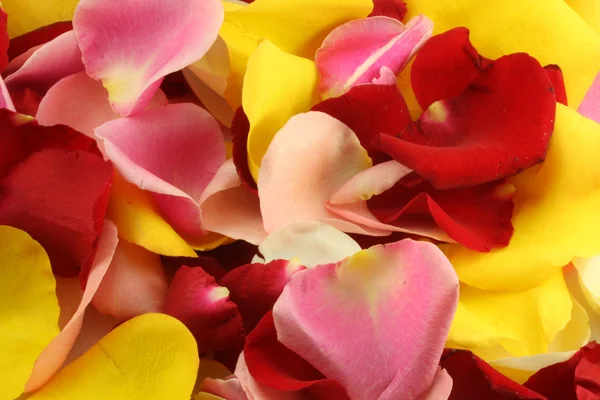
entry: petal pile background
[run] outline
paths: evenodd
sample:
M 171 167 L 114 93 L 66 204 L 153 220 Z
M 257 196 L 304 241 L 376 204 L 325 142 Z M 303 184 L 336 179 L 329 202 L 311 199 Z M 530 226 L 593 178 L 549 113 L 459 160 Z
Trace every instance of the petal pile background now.
M 231 400 L 585 400 L 600 399 L 600 170 L 600 5 L 594 0 L 506 0 L 502 2 L 435 0 L 3 0 L 0 11 L 0 400 L 84 399 Z

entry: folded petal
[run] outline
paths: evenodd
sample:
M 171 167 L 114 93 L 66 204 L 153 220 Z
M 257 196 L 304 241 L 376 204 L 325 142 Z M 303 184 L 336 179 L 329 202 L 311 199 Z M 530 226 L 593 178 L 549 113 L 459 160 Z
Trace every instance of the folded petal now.
M 434 378 L 458 296 L 458 280 L 450 264 L 433 244 L 406 240 L 385 246 L 377 246 L 361 252 L 339 263 L 323 265 L 294 274 L 274 307 L 274 319 L 279 341 L 313 365 L 326 376 L 339 382 L 352 398 L 380 398 L 417 397 L 428 389 Z
M 129 115 L 144 108 L 153 96 L 164 76 L 181 69 L 199 59 L 207 52 L 217 37 L 219 28 L 223 20 L 223 8 L 219 0 L 181 0 L 171 1 L 166 9 L 160 0 L 137 0 L 119 4 L 97 0 L 80 0 L 73 19 L 74 31 L 78 41 L 87 73 L 93 78 L 102 81 L 103 86 L 107 89 L 112 107 L 117 112 L 123 115 Z
M 315 64 L 320 77 L 319 90 L 324 98 L 336 97 L 343 94 L 355 85 L 368 83 L 380 76 L 380 69 L 385 66 L 396 74 L 400 72 L 424 43 L 429 39 L 433 30 L 433 23 L 424 16 L 415 17 L 405 25 L 393 18 L 378 16 L 348 22 L 333 30 L 325 39 L 315 55 Z
M 168 221 L 182 235 L 193 238 L 205 233 L 202 227 L 200 209 L 198 204 L 203 192 L 225 159 L 225 150 L 221 131 L 213 117 L 204 110 L 194 105 L 182 103 L 158 107 L 143 111 L 131 117 L 109 121 L 94 130 L 103 145 L 105 154 L 113 163 L 125 179 L 142 189 L 152 192 L 155 200 Z
M 35 366 L 25 388 L 25 392 L 32 392 L 43 386 L 62 366 L 74 345 L 81 330 L 84 319 L 84 314 L 102 281 L 115 252 L 118 243 L 116 227 L 110 221 L 106 221 L 103 232 L 99 239 L 97 255 L 85 283 L 85 289 L 75 311 L 61 331 L 44 350 L 36 361 Z
M 117 327 L 83 355 L 64 368 L 38 391 L 31 395 L 31 400 L 43 400 L 59 398 L 84 398 L 92 400 L 108 399 L 123 400 L 140 400 L 152 398 L 159 400 L 180 400 L 189 399 L 196 378 L 199 361 L 195 342 L 193 337 L 183 324 L 171 317 L 161 314 L 146 314 L 128 321 Z
M 168 289 L 167 279 L 159 255 L 149 252 L 141 247 L 121 240 L 115 252 L 114 257 L 102 282 L 93 299 L 93 303 L 97 310 L 113 316 L 122 321 L 130 319 L 142 314 L 162 311 Z
M 226 349 L 242 340 L 244 330 L 238 307 L 230 298 L 228 289 L 217 284 L 214 278 L 199 267 L 192 268 L 185 266 L 181 266 L 174 277 L 168 292 L 164 307 L 164 312 L 182 321 L 190 330 L 196 339 L 199 353 L 210 351 Z
M 309 110 L 317 101 L 318 92 L 316 87 L 318 78 L 315 66 L 312 61 L 286 53 L 269 41 L 264 41 L 258 47 L 249 60 L 247 70 L 244 79 L 244 88 L 242 96 L 242 104 L 250 123 L 247 148 L 250 171 L 256 182 L 259 172 L 259 167 L 268 147 L 276 133 L 281 129 L 292 116 Z
M 4 339 L 0 343 L 0 355 L 4 361 L 0 367 L 0 372 L 3 377 L 3 383 L 0 387 L 0 398 L 13 399 L 21 395 L 33 369 L 36 360 L 46 347 L 59 333 L 58 324 L 60 310 L 55 291 L 56 283 L 51 268 L 50 261 L 42 246 L 30 237 L 26 232 L 7 226 L 0 226 L 0 277 L 3 283 L 3 288 L 0 292 L 0 314 L 4 315 L 0 323 L 0 331 Z

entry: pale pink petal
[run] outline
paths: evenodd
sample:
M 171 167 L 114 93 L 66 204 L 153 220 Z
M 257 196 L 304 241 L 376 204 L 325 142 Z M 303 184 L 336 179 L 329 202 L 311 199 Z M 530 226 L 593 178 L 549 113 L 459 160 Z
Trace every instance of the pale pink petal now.
M 359 84 L 370 83 L 380 76 L 381 67 L 387 67 L 394 76 L 399 73 L 431 35 L 433 30 L 433 22 L 424 16 L 420 15 L 412 19 L 405 25 L 395 19 L 379 16 L 350 21 L 333 30 L 327 37 L 315 55 L 315 63 L 320 76 L 319 89 L 324 98 L 340 96 L 354 86 Z
M 584 116 L 593 120 L 598 123 L 600 123 L 600 72 L 594 80 L 591 86 L 588 90 L 585 96 L 578 109 L 578 112 Z
M 453 382 L 452 379 L 445 369 L 438 368 L 433 382 L 430 388 L 423 394 L 417 400 L 447 400 L 451 394 Z
M 100 82 L 93 80 L 84 71 L 62 79 L 49 90 L 40 103 L 36 118 L 40 124 L 49 126 L 59 124 L 67 125 L 89 136 L 93 136 L 94 129 L 106 122 L 119 118 L 121 116 L 113 111 L 108 100 L 108 94 Z M 168 101 L 164 93 L 159 89 L 147 107 L 152 107 L 160 105 L 166 105 Z
M 325 207 L 330 198 L 353 176 L 371 167 L 371 161 L 354 132 L 337 119 L 320 112 L 309 112 L 293 116 L 274 137 L 262 161 L 257 183 L 265 231 L 272 232 L 292 223 L 307 221 L 319 221 L 327 223 L 345 232 L 379 235 L 384 235 L 389 233 L 365 228 L 341 219 Z
M 208 112 L 196 105 L 182 103 L 156 107 L 142 111 L 133 116 L 107 122 L 94 130 L 107 156 L 125 179 L 142 189 L 153 193 L 156 202 L 166 218 L 179 233 L 186 237 L 196 237 L 205 233 L 202 226 L 199 202 L 204 191 L 225 159 L 225 149 L 223 137 L 218 124 Z
M 3 79 L 0 76 L 0 108 L 4 108 L 8 109 L 12 111 L 16 111 L 9 92 Z
M 439 249 L 431 243 L 405 240 L 384 246 L 377 246 L 359 253 L 339 263 L 323 265 L 295 273 L 274 306 L 274 319 L 279 341 L 305 359 L 328 378 L 336 380 L 347 390 L 349 397 L 359 399 L 385 399 L 415 398 L 427 391 L 434 379 L 458 299 L 458 279 L 450 263 Z
M 223 6 L 219 0 L 129 0 L 122 2 L 99 0 L 80 0 L 73 19 L 74 30 L 81 49 L 86 70 L 92 78 L 100 80 L 108 91 L 111 104 L 114 110 L 123 115 L 129 115 L 144 108 L 152 97 L 161 80 L 165 75 L 179 70 L 203 57 L 217 37 L 223 18 Z
M 397 83 L 397 78 L 395 73 L 390 69 L 386 66 L 381 66 L 380 71 L 379 77 L 373 79 L 372 82 L 373 84 L 386 85 L 392 85 Z
M 112 222 L 105 220 L 102 234 L 99 241 L 98 248 L 94 262 L 89 273 L 87 284 L 79 305 L 69 321 L 54 340 L 43 351 L 36 362 L 30 378 L 25 387 L 25 392 L 30 392 L 36 390 L 42 386 L 58 371 L 65 361 L 79 334 L 82 327 L 85 310 L 91 301 L 108 269 L 118 243 L 116 226 Z M 77 298 L 77 293 L 70 299 Z
M 121 240 L 116 250 L 114 257 L 102 282 L 92 301 L 94 305 L 99 311 L 113 316 L 122 322 L 145 313 L 162 312 L 168 289 L 167 279 L 159 255 L 152 253 L 136 245 Z
M 6 86 L 11 90 L 24 86 L 43 92 L 47 91 L 52 86 L 61 79 L 84 70 L 80 51 L 73 31 L 69 31 L 59 36 L 37 49 L 23 64 L 17 71 L 5 78 Z
M 206 378 L 203 382 L 201 388 L 202 391 L 215 395 L 228 400 L 246 400 L 248 399 L 242 387 L 238 378 L 234 376 L 222 379 L 218 379 Z
M 258 196 L 241 183 L 232 159 L 228 159 L 220 168 L 202 196 L 201 205 L 203 222 L 205 229 L 236 239 L 241 239 L 253 244 L 259 244 L 268 236 L 264 229 Z

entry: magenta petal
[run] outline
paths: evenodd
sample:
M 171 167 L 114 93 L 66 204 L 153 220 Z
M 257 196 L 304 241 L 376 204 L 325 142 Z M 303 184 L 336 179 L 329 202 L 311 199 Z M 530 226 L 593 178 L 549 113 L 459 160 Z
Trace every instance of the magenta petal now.
M 433 30 L 433 22 L 424 16 L 415 17 L 405 25 L 394 19 L 381 16 L 367 18 L 350 21 L 333 30 L 325 40 L 315 55 L 315 63 L 320 76 L 319 89 L 325 98 L 340 96 L 352 87 L 358 84 L 370 83 L 380 77 L 380 71 L 382 67 L 387 67 L 395 75 L 399 73 L 423 44 L 429 39 Z
M 594 80 L 591 86 L 588 90 L 583 100 L 578 109 L 578 112 L 584 116 L 593 120 L 598 123 L 600 123 L 600 72 Z
M 153 96 L 162 78 L 168 74 L 177 71 L 202 58 L 216 39 L 223 17 L 223 7 L 219 0 L 169 0 L 169 3 L 159 0 L 130 0 L 121 2 L 98 0 L 80 0 L 73 19 L 74 31 L 81 49 L 86 71 L 93 78 L 101 81 L 108 92 L 113 109 L 123 115 L 129 115 L 144 108 Z
M 158 205 L 167 219 L 180 234 L 191 237 L 203 235 L 199 202 L 205 189 L 225 159 L 225 148 L 222 134 L 217 123 L 211 115 L 201 108 L 191 104 L 183 103 L 157 107 L 140 112 L 134 116 L 110 121 L 95 129 L 95 133 L 103 143 L 105 154 L 113 163 L 125 179 L 142 189 L 152 192 Z
M 327 377 L 340 383 L 353 399 L 386 399 L 415 398 L 427 391 L 434 379 L 458 299 L 458 279 L 450 263 L 436 246 L 430 243 L 404 240 L 387 246 L 375 246 L 339 263 L 323 265 L 295 273 L 275 305 L 273 313 L 279 341 L 310 363 Z

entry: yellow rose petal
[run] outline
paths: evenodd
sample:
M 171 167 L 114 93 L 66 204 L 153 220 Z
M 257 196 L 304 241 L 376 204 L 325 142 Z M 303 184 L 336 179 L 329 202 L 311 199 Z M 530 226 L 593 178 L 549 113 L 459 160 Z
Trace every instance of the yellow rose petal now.
M 577 12 L 581 18 L 585 20 L 597 33 L 600 33 L 600 2 L 593 0 L 565 0 L 567 4 Z
M 11 38 L 21 35 L 47 25 L 62 21 L 69 21 L 72 19 L 74 12 L 79 0 L 2 0 L 1 3 L 8 14 L 8 31 Z
M 258 172 L 261 161 L 268 147 L 278 130 L 282 128 L 289 118 L 299 113 L 306 112 L 318 101 L 318 93 L 317 89 L 318 75 L 313 61 L 283 52 L 272 43 L 264 40 L 259 46 L 248 62 L 242 98 L 244 110 L 250 122 L 250 129 L 248 137 L 248 160 L 250 171 L 257 182 Z
M 60 311 L 56 294 L 56 282 L 52 272 L 49 259 L 43 248 L 25 232 L 8 226 L 0 226 L 0 281 L 2 285 L 0 292 L 0 374 L 2 378 L 0 386 L 0 399 L 14 399 L 22 393 L 32 371 L 37 358 L 59 332 L 58 323 Z
M 558 64 L 563 71 L 570 106 L 577 108 L 591 84 L 600 68 L 600 36 L 563 0 L 506 0 L 501 2 L 480 0 L 407 0 L 408 13 L 406 20 L 422 13 L 434 21 L 434 35 L 458 26 L 464 26 L 470 29 L 472 43 L 483 56 L 494 59 L 506 54 L 517 52 L 526 52 L 539 60 L 542 65 L 551 64 Z
M 600 151 L 600 125 L 582 116 L 575 111 L 559 104 L 557 108 L 555 128 L 545 162 L 528 170 L 512 179 L 516 189 L 514 200 L 515 206 L 512 219 L 515 230 L 510 243 L 507 247 L 493 250 L 488 253 L 480 253 L 456 244 L 442 246 L 457 272 L 461 281 L 471 286 L 493 290 L 531 288 L 549 277 L 575 257 L 589 257 L 600 253 L 600 236 L 597 231 L 600 224 L 600 165 L 598 158 Z
M 197 374 L 199 362 L 196 341 L 184 325 L 175 318 L 162 314 L 145 314 L 128 321 L 114 329 L 89 350 L 60 371 L 44 386 L 30 397 L 31 400 L 79 399 L 92 400 L 188 400 L 192 393 Z
M 572 301 L 561 270 L 555 270 L 551 277 L 534 288 L 522 291 L 492 291 L 476 289 L 465 285 L 461 285 L 458 307 L 447 340 L 461 347 L 473 350 L 492 348 L 501 346 L 511 355 L 517 357 L 533 355 L 547 352 L 550 344 L 559 332 L 564 329 L 571 317 Z

